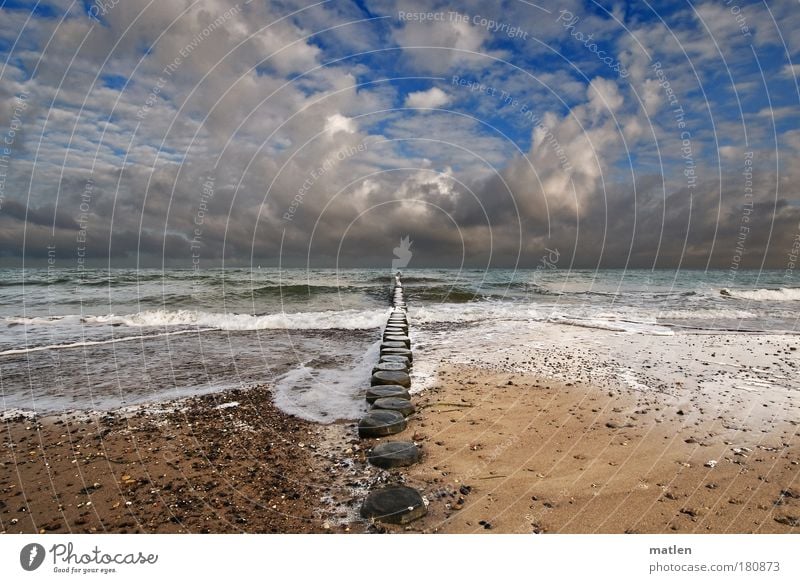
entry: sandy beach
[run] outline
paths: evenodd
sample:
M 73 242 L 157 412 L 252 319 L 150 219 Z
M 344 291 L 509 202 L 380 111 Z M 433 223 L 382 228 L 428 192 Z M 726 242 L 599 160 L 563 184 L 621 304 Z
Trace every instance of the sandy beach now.
M 599 386 L 576 377 L 574 382 L 547 380 L 534 374 L 509 371 L 509 363 L 443 364 L 415 396 L 418 412 L 400 438 L 415 440 L 423 450 L 422 462 L 409 468 L 382 470 L 367 465 L 365 453 L 380 440 L 358 440 L 353 421 L 319 426 L 276 410 L 269 387 L 235 390 L 120 412 L 9 419 L 4 427 L 3 458 L 0 464 L 0 530 L 7 532 L 194 532 L 311 533 L 315 532 L 532 533 L 797 533 L 800 528 L 800 458 L 797 406 L 765 393 L 746 392 L 727 408 L 700 390 L 689 397 L 683 389 L 652 391 L 622 386 Z M 428 500 L 428 516 L 407 526 L 372 525 L 357 517 L 364 494 L 376 485 L 399 482 L 416 487 Z M 483 360 L 490 361 L 498 355 L 486 353 Z M 769 417 L 753 413 L 770 409 Z
M 677 403 L 663 395 L 601 390 L 584 385 L 545 383 L 524 375 L 460 366 L 441 371 L 441 382 L 420 396 L 419 432 L 427 455 L 422 464 L 409 469 L 407 482 L 426 491 L 431 499 L 428 516 L 414 527 L 427 532 L 465 533 L 486 532 L 519 533 L 798 533 L 800 510 L 800 450 L 796 436 L 797 420 L 780 424 L 781 429 L 765 434 L 756 427 L 725 428 L 725 421 L 707 414 L 702 406 Z

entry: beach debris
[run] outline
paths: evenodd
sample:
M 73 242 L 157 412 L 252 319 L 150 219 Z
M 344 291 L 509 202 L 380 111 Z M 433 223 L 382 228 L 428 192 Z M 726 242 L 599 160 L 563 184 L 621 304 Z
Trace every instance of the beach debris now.
M 777 517 L 776 516 L 774 520 L 779 523 L 782 524 L 793 527 L 800 527 L 800 517 L 785 515 L 786 516 Z
M 718 463 L 718 461 L 716 460 L 708 460 L 704 465 L 705 467 L 710 468 L 715 468 Z
M 382 443 L 374 447 L 369 453 L 367 458 L 370 463 L 374 465 L 385 469 L 412 465 L 419 461 L 420 455 L 419 449 L 413 442 L 405 441 L 393 441 Z
M 419 492 L 411 487 L 403 486 L 389 486 L 369 493 L 362 506 L 360 512 L 362 517 L 376 521 L 397 524 L 407 524 L 426 515 L 427 509 L 425 502 Z
M 474 405 L 470 403 L 465 403 L 443 402 L 434 402 L 425 404 L 420 408 L 437 407 L 435 406 L 449 407 L 472 408 Z
M 100 483 L 96 482 L 91 485 L 85 487 L 80 490 L 80 493 L 83 494 L 87 495 L 92 493 L 97 490 L 102 486 Z

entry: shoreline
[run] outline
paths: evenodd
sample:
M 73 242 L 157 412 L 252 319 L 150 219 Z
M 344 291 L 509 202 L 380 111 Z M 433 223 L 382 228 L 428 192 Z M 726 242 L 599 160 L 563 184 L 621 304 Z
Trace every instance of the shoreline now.
M 210 533 L 361 533 L 368 532 L 453 533 L 799 533 L 800 527 L 800 450 L 792 406 L 787 417 L 761 427 L 758 414 L 747 423 L 734 424 L 723 409 L 676 392 L 639 390 L 629 386 L 599 386 L 586 379 L 546 380 L 535 373 L 509 369 L 508 363 L 441 364 L 431 384 L 414 395 L 418 410 L 407 431 L 387 440 L 413 439 L 424 453 L 419 465 L 383 471 L 366 463 L 366 451 L 384 439 L 358 440 L 355 420 L 322 425 L 284 413 L 275 406 L 272 390 L 266 386 L 237 389 L 110 412 L 72 412 L 53 416 L 5 420 L 0 466 L 0 533 L 175 532 Z M 428 516 L 403 527 L 368 523 L 357 516 L 364 494 L 375 486 L 400 482 L 418 489 L 428 502 Z M 747 394 L 750 400 L 771 400 L 769 395 Z

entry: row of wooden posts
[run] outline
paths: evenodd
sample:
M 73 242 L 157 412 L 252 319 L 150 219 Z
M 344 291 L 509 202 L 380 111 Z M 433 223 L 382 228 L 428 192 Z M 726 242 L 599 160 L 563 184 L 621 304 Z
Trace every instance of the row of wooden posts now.
M 411 382 L 410 373 L 413 364 L 407 307 L 400 274 L 396 274 L 392 295 L 392 309 L 383 332 L 379 361 L 373 370 L 370 386 L 366 393 L 366 400 L 372 407 L 358 423 L 359 437 L 367 439 L 373 438 L 379 440 L 368 452 L 368 463 L 388 470 L 409 466 L 419 461 L 420 453 L 418 446 L 412 440 L 390 440 L 385 438 L 398 434 L 406 430 L 416 411 L 410 395 Z M 382 522 L 405 524 L 425 515 L 427 510 L 425 502 L 418 491 L 402 484 L 402 475 L 392 475 L 393 484 L 372 490 L 367 496 L 361 508 L 361 515 L 365 518 Z

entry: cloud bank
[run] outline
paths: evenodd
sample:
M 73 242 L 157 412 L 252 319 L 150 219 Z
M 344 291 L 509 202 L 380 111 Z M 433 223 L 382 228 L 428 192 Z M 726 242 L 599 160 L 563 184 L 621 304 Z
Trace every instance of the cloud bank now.
M 573 267 L 785 268 L 800 232 L 800 148 L 798 71 L 800 14 L 791 0 L 743 6 L 735 15 L 726 4 L 712 1 L 657 12 L 645 6 L 602 9 L 577 2 L 537 6 L 514 0 L 489 7 L 479 2 L 325 2 L 319 5 L 211 0 L 189 3 L 154 3 L 132 0 L 103 9 L 54 0 L 42 9 L 1 7 L 0 56 L 0 261 L 5 265 L 44 265 L 55 256 L 58 265 L 218 267 L 225 265 L 387 266 L 401 236 L 414 240 L 414 266 L 535 266 L 547 249 L 557 248 Z

